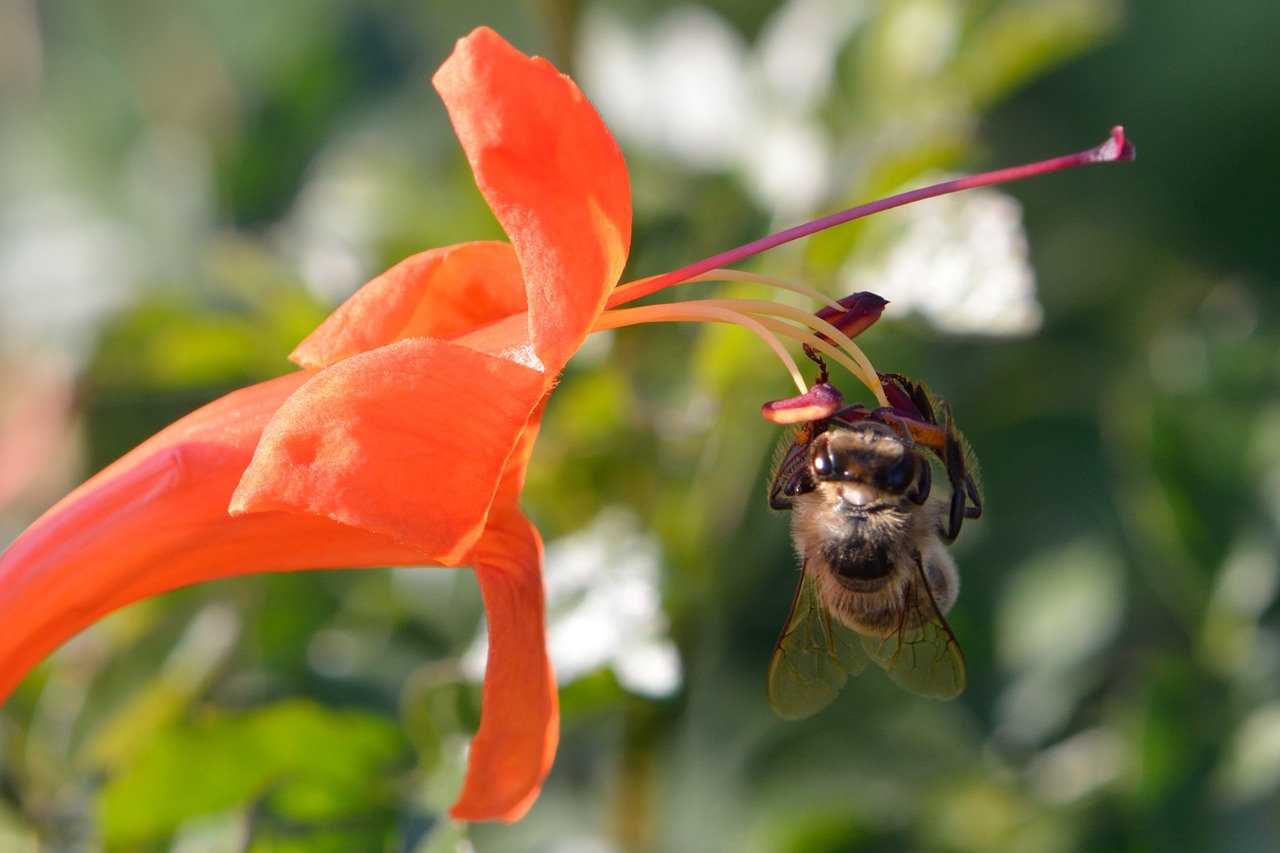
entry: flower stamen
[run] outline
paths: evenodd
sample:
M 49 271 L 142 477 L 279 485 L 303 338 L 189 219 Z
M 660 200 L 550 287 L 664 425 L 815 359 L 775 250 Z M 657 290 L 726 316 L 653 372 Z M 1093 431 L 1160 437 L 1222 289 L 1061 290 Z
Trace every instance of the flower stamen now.
M 844 367 L 872 391 L 881 405 L 889 405 L 880 386 L 877 372 L 865 354 L 849 337 L 836 326 L 821 317 L 797 307 L 761 300 L 739 299 L 705 299 L 628 308 L 616 308 L 604 312 L 593 328 L 597 330 L 645 322 L 680 321 L 705 321 L 733 323 L 749 329 L 761 337 L 782 358 L 802 394 L 808 389 L 795 362 L 781 345 L 778 335 L 800 341 L 829 356 Z
M 590 331 L 594 332 L 642 323 L 665 322 L 718 322 L 739 325 L 757 334 L 777 355 L 787 369 L 797 387 L 803 394 L 808 388 L 796 362 L 777 337 L 763 323 L 748 315 L 713 304 L 716 300 L 665 303 L 627 308 L 617 308 L 604 311 L 597 319 Z
M 874 392 L 878 391 L 880 384 L 877 372 L 863 351 L 842 331 L 836 326 L 819 316 L 791 306 L 757 300 L 727 299 L 706 301 L 759 317 L 771 329 L 808 344 L 831 356 Z M 779 322 L 780 319 L 794 321 L 797 325 Z M 824 341 L 821 335 L 826 335 L 830 342 Z

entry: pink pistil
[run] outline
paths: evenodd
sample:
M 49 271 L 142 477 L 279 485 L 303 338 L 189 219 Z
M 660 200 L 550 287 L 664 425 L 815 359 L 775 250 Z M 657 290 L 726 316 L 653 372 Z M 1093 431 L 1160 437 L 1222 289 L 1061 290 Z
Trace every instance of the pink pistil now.
M 882 211 L 961 190 L 1013 181 L 1087 164 L 1133 160 L 1137 149 L 1125 138 L 1122 127 L 1116 126 L 1106 141 L 1086 151 L 1029 164 L 964 177 L 916 189 L 844 210 L 782 231 L 668 273 L 657 275 L 610 297 L 606 304 L 608 308 L 640 298 L 714 269 L 729 266 L 762 252 L 806 236 Z

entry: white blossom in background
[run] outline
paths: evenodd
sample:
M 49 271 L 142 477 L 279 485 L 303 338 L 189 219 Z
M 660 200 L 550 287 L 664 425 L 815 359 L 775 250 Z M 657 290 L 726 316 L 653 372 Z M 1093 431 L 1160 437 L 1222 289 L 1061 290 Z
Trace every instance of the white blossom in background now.
M 596 6 L 584 17 L 583 53 L 578 59 L 581 82 L 613 131 L 629 142 L 673 157 L 693 168 L 704 170 L 725 168 L 734 160 L 742 139 L 752 126 L 751 96 L 747 84 L 746 48 L 739 35 L 714 13 L 694 6 L 670 10 L 648 34 L 636 34 L 623 22 Z
M 306 179 L 287 218 L 274 231 L 274 236 L 283 253 L 292 260 L 309 289 L 327 304 L 338 304 L 380 270 L 374 246 L 387 229 L 383 212 L 387 202 L 385 176 L 380 172 L 379 163 L 387 157 L 383 141 L 371 134 L 362 138 L 341 140 L 325 149 L 309 167 Z
M 17 205 L 0 204 L 0 344 L 4 355 L 15 356 L 35 350 L 78 366 L 89 354 L 102 321 L 131 300 L 139 266 L 137 236 L 128 228 L 112 221 L 76 195 L 52 192 Z
M 584 676 L 607 668 L 613 671 L 621 686 L 631 693 L 658 698 L 671 695 L 681 685 L 682 669 L 677 650 L 667 635 L 668 622 L 663 611 L 658 584 L 662 570 L 661 550 L 655 538 L 641 532 L 636 518 L 622 509 L 604 510 L 585 530 L 548 542 L 544 555 L 548 614 L 548 647 L 559 685 L 566 685 Z M 482 680 L 488 651 L 487 635 L 481 634 L 464 655 L 460 665 L 468 679 Z
M 202 140 L 179 127 L 152 126 L 137 138 L 119 172 L 102 188 L 87 189 L 75 181 L 76 158 L 60 148 L 58 140 L 33 122 L 19 127 L 0 139 L 11 148 L 0 162 L 0 358 L 17 354 L 28 362 L 32 351 L 77 370 L 94 350 L 102 326 L 160 281 L 194 279 L 193 259 L 214 230 L 214 187 L 212 157 Z
M 597 5 L 586 12 L 578 62 L 583 87 L 625 146 L 651 150 L 699 171 L 735 171 L 758 202 L 781 220 L 807 215 L 828 196 L 837 148 L 817 116 L 831 94 L 838 53 L 868 17 L 870 4 L 853 0 L 794 0 L 780 7 L 751 46 L 724 20 L 703 7 L 678 7 L 666 13 L 648 33 L 639 33 Z M 1007 336 L 1030 334 L 1039 328 L 1042 316 L 1017 204 L 1003 193 L 972 191 L 911 206 L 893 214 L 900 228 L 890 250 L 877 262 L 856 261 L 842 272 L 842 291 L 870 289 L 890 300 L 889 316 L 916 313 L 942 332 Z M 929 63 L 953 50 L 958 25 L 941 6 L 922 2 L 902 19 L 913 26 L 909 41 L 929 46 Z M 913 76 L 928 76 L 930 69 L 921 67 Z
M 703 7 L 680 7 L 667 12 L 649 33 L 639 34 L 601 7 L 591 7 L 583 19 L 582 54 L 576 59 L 583 87 L 624 145 L 647 148 L 701 171 L 734 171 L 740 173 L 748 189 L 768 208 L 779 214 L 808 210 L 830 188 L 826 185 L 833 145 L 815 112 L 829 92 L 837 52 L 865 16 L 864 4 L 839 0 L 795 0 L 781 8 L 765 26 L 756 45 L 750 46 L 721 18 Z
M 890 214 L 899 230 L 882 259 L 868 262 L 861 253 L 841 273 L 842 290 L 872 290 L 890 300 L 889 317 L 907 312 L 918 314 L 934 327 L 948 333 L 1010 336 L 1027 335 L 1039 329 L 1043 310 L 1037 299 L 1034 273 L 1028 261 L 1026 237 L 1021 224 L 1021 207 L 1013 198 L 993 190 L 972 190 L 905 207 Z
M 1280 701 L 1272 700 L 1256 706 L 1234 732 L 1230 748 L 1216 772 L 1216 786 L 1224 801 L 1236 807 L 1261 801 L 1280 787 Z
M 0 397 L 0 509 L 8 509 L 45 475 L 72 457 L 58 450 L 73 447 L 75 379 L 95 352 L 102 328 L 152 286 L 186 277 L 192 247 L 204 243 L 212 225 L 212 160 L 197 139 L 177 128 L 151 127 L 134 142 L 121 166 L 100 180 L 85 180 L 100 164 L 85 164 L 64 137 L 47 128 L 44 114 L 16 103 L 0 107 Z M 34 507 L 48 504 L 32 493 Z
M 1032 760 L 1028 769 L 1028 786 L 1041 802 L 1061 806 L 1080 800 L 1135 771 L 1140 764 L 1127 739 L 1111 726 L 1099 726 L 1075 734 L 1042 751 Z
M 1107 654 L 1125 623 L 1127 603 L 1123 581 L 1125 567 L 1107 545 L 1086 537 L 1066 545 L 1047 549 L 1009 572 L 997 608 L 995 658 L 1008 677 L 995 709 L 1002 742 L 1029 746 L 1047 743 L 1066 727 L 1073 711 L 1096 684 L 1097 662 Z

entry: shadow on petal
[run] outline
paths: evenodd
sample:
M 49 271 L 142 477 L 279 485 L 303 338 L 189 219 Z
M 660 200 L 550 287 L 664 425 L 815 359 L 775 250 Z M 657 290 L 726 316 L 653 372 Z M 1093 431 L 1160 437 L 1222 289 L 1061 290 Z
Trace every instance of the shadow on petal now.
M 284 402 L 269 424 L 230 506 L 236 515 L 279 510 L 308 513 L 389 536 L 448 566 L 463 563 L 480 535 L 504 466 L 544 391 L 546 377 L 535 369 L 446 341 L 412 337 L 348 358 L 318 373 Z

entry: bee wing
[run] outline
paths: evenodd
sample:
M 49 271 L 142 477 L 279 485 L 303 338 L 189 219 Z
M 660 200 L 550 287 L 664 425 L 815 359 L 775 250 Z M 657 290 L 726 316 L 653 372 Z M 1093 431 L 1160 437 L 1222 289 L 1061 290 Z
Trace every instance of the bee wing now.
M 847 681 L 849 675 L 856 675 L 864 669 L 868 661 L 856 634 L 833 618 L 819 603 L 810 572 L 801 575 L 786 624 L 776 645 L 769 667 L 767 692 L 770 704 L 781 718 L 795 720 L 812 715 L 832 701 Z
M 945 700 L 955 698 L 963 689 L 967 679 L 967 667 L 957 640 L 936 605 L 919 571 L 906 592 L 906 600 L 914 603 L 901 617 L 898 628 L 885 636 L 861 634 L 861 642 L 867 654 L 884 668 L 894 682 L 918 695 Z

